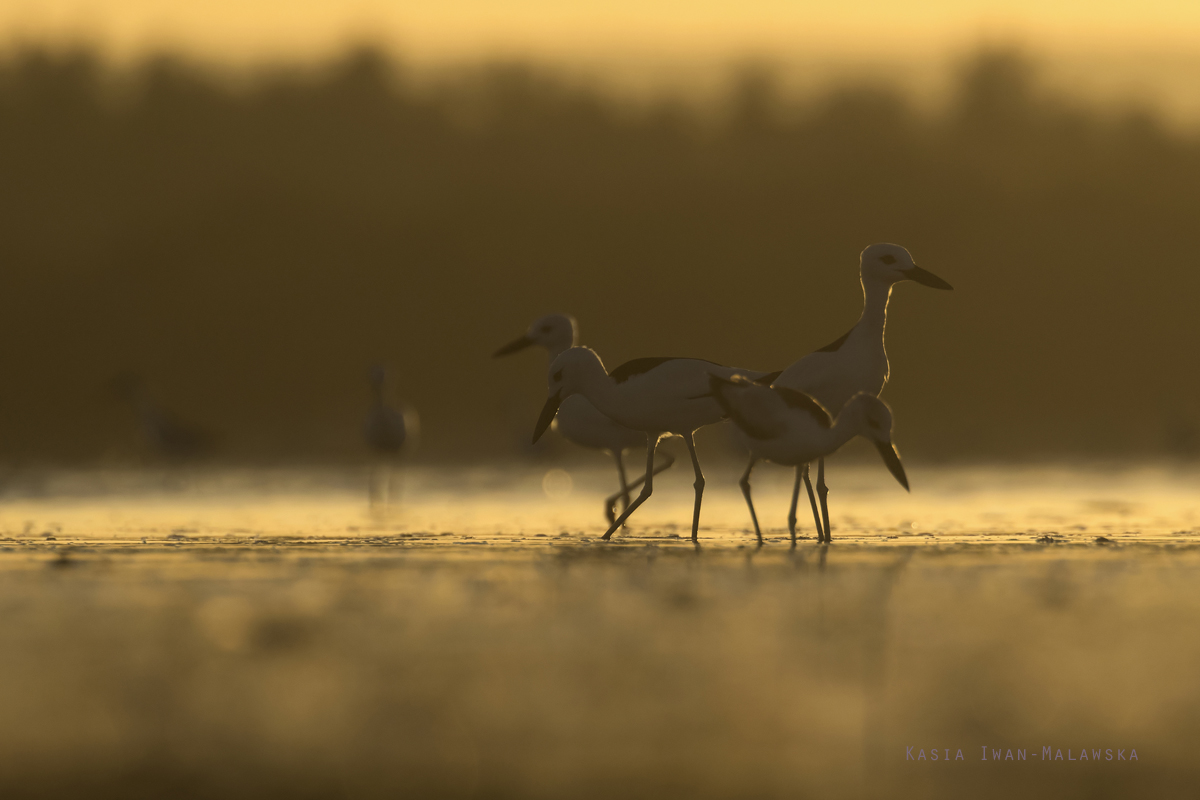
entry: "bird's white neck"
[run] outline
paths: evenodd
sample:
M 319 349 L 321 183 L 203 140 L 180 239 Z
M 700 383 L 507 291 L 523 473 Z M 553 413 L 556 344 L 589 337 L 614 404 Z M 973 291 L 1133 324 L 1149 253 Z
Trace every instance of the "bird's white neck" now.
M 561 354 L 575 345 L 574 341 L 570 338 L 565 337 L 552 341 L 545 345 L 548 355 L 547 367 L 551 366 L 557 358 Z
M 585 370 L 581 370 L 574 382 L 574 394 L 579 394 L 585 397 L 597 410 L 615 420 L 622 415 L 622 404 L 616 382 L 610 377 L 601 362 L 597 360 Z
M 827 441 L 827 450 L 831 453 L 837 450 L 856 436 L 862 431 L 863 426 L 860 415 L 843 413 L 838 415 L 831 428 L 826 431 Z
M 887 308 L 892 288 L 892 284 L 874 280 L 863 280 L 864 306 L 858 327 L 878 336 L 882 340 L 885 328 Z
M 547 366 L 552 365 L 559 355 L 572 346 L 569 344 L 563 344 L 558 343 L 547 347 L 548 359 Z
M 831 427 L 824 431 L 827 452 L 834 452 L 855 437 L 867 431 L 867 421 L 866 410 L 861 402 L 851 401 L 842 410 L 835 419 Z

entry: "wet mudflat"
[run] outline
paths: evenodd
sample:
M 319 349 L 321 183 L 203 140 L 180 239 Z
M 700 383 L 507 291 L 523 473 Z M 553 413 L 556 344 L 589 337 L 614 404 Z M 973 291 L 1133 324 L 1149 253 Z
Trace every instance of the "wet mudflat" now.
M 1200 775 L 1200 636 L 1200 475 L 1170 470 L 913 469 L 914 496 L 899 493 L 873 470 L 843 469 L 835 486 L 835 543 L 825 549 L 804 538 L 793 551 L 782 528 L 789 481 L 785 472 L 764 472 L 758 492 L 769 543 L 754 549 L 731 469 L 712 473 L 700 550 L 686 540 L 691 480 L 676 475 L 613 543 L 600 543 L 599 505 L 608 474 L 536 470 L 408 473 L 399 507 L 367 512 L 354 477 L 233 473 L 200 476 L 58 475 L 10 491 L 0 509 L 0 772 L 5 796 L 176 797 L 338 796 L 555 797 L 1190 797 Z

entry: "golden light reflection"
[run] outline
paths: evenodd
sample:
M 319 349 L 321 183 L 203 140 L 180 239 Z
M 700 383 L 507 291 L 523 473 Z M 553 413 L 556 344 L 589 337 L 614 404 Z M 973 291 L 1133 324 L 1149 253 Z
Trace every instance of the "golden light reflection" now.
M 170 796 L 152 789 L 189 782 L 194 797 L 221 797 L 250 781 L 273 796 L 346 786 L 354 796 L 476 796 L 613 797 L 660 784 L 685 797 L 967 797 L 983 785 L 1003 787 L 993 796 L 1062 797 L 1096 774 L 1112 789 L 1105 797 L 1189 796 L 1200 640 L 1184 633 L 1200 625 L 1194 472 L 917 469 L 922 498 L 870 489 L 879 471 L 844 471 L 844 545 L 750 548 L 736 489 L 715 493 L 716 519 L 741 528 L 706 532 L 703 551 L 639 523 L 611 545 L 562 531 L 549 518 L 538 471 L 413 476 L 423 490 L 418 515 L 439 514 L 439 527 L 367 531 L 361 501 L 321 476 L 293 475 L 247 493 L 200 482 L 186 494 L 64 496 L 64 476 L 48 476 L 47 495 L 0 507 L 0 705 L 0 747 L 17 756 L 0 765 L 0 779 L 12 796 Z M 1080 748 L 1121 748 L 1124 763 L 1048 764 L 1039 755 L 1043 746 L 1078 755 Z M 981 747 L 1028 750 L 1026 762 L 998 770 L 979 758 Z M 908 749 L 964 751 L 962 763 L 905 762 Z M 661 508 L 687 520 L 687 477 L 663 483 L 684 489 Z M 917 511 L 935 532 L 893 532 L 896 521 Z M 786 483 L 767 479 L 762 501 L 777 515 Z M 1096 501 L 1120 485 L 1129 516 Z M 588 525 L 599 509 L 577 503 L 570 521 Z M 960 535 L 945 536 L 948 518 L 958 518 Z

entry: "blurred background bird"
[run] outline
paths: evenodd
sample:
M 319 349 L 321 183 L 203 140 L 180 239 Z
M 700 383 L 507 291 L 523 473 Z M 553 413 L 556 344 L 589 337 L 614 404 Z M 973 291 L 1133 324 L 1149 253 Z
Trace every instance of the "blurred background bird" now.
M 122 372 L 112 379 L 111 387 L 115 395 L 128 406 L 134 417 L 145 454 L 153 461 L 174 465 L 191 462 L 213 453 L 216 448 L 216 437 L 210 430 L 182 418 L 156 398 L 146 379 L 135 372 Z
M 371 395 L 371 404 L 363 426 L 364 439 L 372 455 L 372 463 L 368 483 L 368 498 L 371 508 L 387 508 L 399 495 L 400 487 L 396 486 L 394 474 L 401 456 L 414 451 L 419 430 L 419 419 L 414 409 L 390 403 L 387 396 L 387 370 L 381 365 L 373 365 L 368 372 L 368 379 Z

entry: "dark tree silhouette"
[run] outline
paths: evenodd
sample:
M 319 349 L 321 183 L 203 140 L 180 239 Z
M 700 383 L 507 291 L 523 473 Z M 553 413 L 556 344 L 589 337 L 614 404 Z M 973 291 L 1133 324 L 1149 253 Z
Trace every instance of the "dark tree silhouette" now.
M 96 388 L 123 367 L 153 375 L 184 417 L 211 421 L 232 458 L 353 458 L 358 454 L 359 376 L 369 357 L 389 361 L 426 418 L 423 457 L 484 458 L 509 454 L 511 407 L 528 407 L 532 426 L 545 380 L 532 366 L 490 363 L 485 357 L 506 331 L 548 310 L 569 310 L 584 322 L 592 344 L 613 364 L 638 356 L 671 353 L 775 370 L 842 333 L 858 314 L 857 253 L 874 241 L 897 241 L 958 288 L 953 298 L 905 295 L 894 305 L 888 336 L 896 378 L 886 391 L 906 454 L 1009 455 L 1051 452 L 1124 452 L 1161 447 L 1163 421 L 1142 417 L 1164 407 L 1191 425 L 1200 388 L 1188 354 L 1200 345 L 1193 307 L 1200 280 L 1192 255 L 1200 178 L 1200 139 L 1168 130 L 1153 114 L 1100 112 L 1044 90 L 1034 66 L 1019 53 L 989 50 L 963 65 L 951 104 L 938 114 L 920 112 L 893 86 L 850 86 L 803 103 L 786 98 L 765 66 L 743 72 L 723 113 L 706 117 L 673 97 L 639 110 L 527 64 L 492 64 L 423 85 L 383 53 L 360 47 L 316 69 L 274 68 L 231 81 L 169 53 L 120 70 L 90 52 L 24 48 L 0 57 L 0 376 L 0 442 L 9 455 L 79 460 L 105 451 L 125 423 Z

